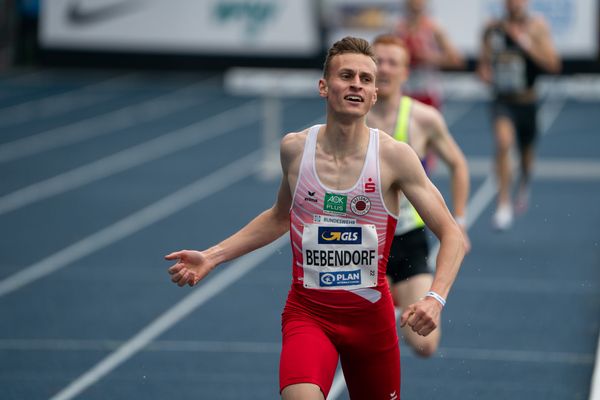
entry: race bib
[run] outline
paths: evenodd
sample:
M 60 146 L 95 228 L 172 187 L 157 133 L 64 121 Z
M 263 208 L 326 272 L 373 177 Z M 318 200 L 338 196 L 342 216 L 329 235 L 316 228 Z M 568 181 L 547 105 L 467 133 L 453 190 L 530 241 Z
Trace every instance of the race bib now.
M 378 237 L 376 227 L 372 225 L 353 225 L 349 226 L 333 225 L 305 224 L 302 239 L 303 255 L 304 287 L 312 289 L 353 289 L 373 287 L 377 285 L 378 271 Z
M 499 54 L 494 65 L 494 85 L 497 92 L 509 94 L 510 93 L 519 93 L 526 89 L 526 68 L 524 59 L 521 55 L 509 52 L 505 52 L 500 54 Z

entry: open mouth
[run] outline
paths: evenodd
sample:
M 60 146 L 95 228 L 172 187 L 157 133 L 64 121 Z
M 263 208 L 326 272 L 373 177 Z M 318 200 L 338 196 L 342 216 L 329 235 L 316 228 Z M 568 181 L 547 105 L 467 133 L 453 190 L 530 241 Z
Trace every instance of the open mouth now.
M 364 100 L 361 96 L 357 95 L 348 95 L 344 97 L 344 99 L 349 101 L 354 102 L 360 103 L 364 102 Z

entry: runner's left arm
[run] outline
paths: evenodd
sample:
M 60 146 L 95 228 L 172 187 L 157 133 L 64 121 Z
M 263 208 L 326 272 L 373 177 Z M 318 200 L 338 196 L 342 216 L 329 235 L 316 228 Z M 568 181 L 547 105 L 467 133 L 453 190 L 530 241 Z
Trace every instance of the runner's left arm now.
M 394 143 L 395 160 L 393 155 L 386 156 L 386 162 L 390 162 L 392 170 L 396 171 L 397 177 L 396 183 L 440 242 L 440 248 L 436 261 L 436 270 L 433 282 L 430 290 L 445 298 L 447 298 L 458 272 L 465 253 L 465 243 L 461 230 L 450 213 L 440 193 L 426 175 L 415 152 L 407 145 L 403 143 Z M 408 324 L 418 334 L 425 336 L 432 332 L 439 324 L 442 305 L 432 297 L 426 297 L 406 308 L 401 318 L 401 325 Z

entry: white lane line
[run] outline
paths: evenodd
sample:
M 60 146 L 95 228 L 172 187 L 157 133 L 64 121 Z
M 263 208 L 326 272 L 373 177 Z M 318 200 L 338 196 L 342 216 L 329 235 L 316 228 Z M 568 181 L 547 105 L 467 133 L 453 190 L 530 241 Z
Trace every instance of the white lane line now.
M 563 100 L 545 101 L 540 107 L 538 113 L 539 129 L 542 137 L 548 134 L 551 128 L 563 109 L 566 103 L 564 99 Z
M 575 181 L 600 180 L 600 161 L 587 158 L 573 158 L 569 159 L 563 158 L 538 158 L 535 163 L 536 167 L 533 174 L 535 180 L 564 180 Z M 476 177 L 488 177 L 493 161 L 490 157 L 468 157 L 469 173 L 471 178 Z M 445 164 L 439 164 L 431 176 L 438 177 L 445 177 L 449 176 L 449 172 Z
M 65 192 L 165 156 L 180 151 L 231 131 L 256 120 L 258 107 L 256 101 L 251 101 L 241 106 L 231 109 L 183 128 L 162 135 L 148 141 L 87 164 L 17 190 L 4 196 L 0 197 L 0 215 L 13 211 L 31 204 Z M 160 113 L 168 113 L 170 108 L 163 108 Z M 150 113 L 151 118 L 157 117 L 157 113 Z
M 437 357 L 447 359 L 514 362 L 527 363 L 559 363 L 581 365 L 589 365 L 594 363 L 594 354 L 590 353 L 562 352 L 475 348 L 441 347 Z M 279 354 L 281 350 L 281 342 L 204 341 L 200 340 L 157 340 L 148 343 L 138 351 L 143 352 L 186 352 Z M 75 352 L 94 351 L 116 351 L 127 342 L 118 340 L 54 339 L 0 339 L 0 350 L 25 351 L 71 351 Z M 408 347 L 402 346 L 405 351 L 406 357 L 416 357 L 410 352 Z
M 284 235 L 276 241 L 241 258 L 209 281 L 205 283 L 178 303 L 169 311 L 163 314 L 120 347 L 58 393 L 50 400 L 66 400 L 76 396 L 141 350 L 159 336 L 209 299 L 239 279 L 250 270 L 279 250 L 288 243 L 288 235 Z M 245 171 L 246 175 L 256 174 L 260 169 L 262 165 L 256 161 L 265 154 L 261 149 L 251 154 L 254 161 L 250 166 L 246 167 L 239 165 L 240 161 L 232 164 L 233 172 Z M 210 194 L 220 189 L 209 186 Z M 307 126 L 314 125 L 315 121 Z M 322 121 L 322 117 L 316 120 Z M 200 187 L 207 184 L 203 183 Z
M 4 296 L 65 267 L 80 259 L 129 236 L 235 183 L 255 173 L 260 159 L 260 151 L 256 151 L 185 187 L 89 236 L 14 274 L 0 281 L 0 297 Z
M 181 100 L 181 96 L 194 90 L 198 90 L 212 78 L 202 81 L 190 87 L 186 87 L 154 98 L 141 103 L 133 104 L 63 126 L 61 126 L 0 145 L 0 163 L 12 161 L 46 151 L 84 141 L 102 135 L 109 134 L 116 130 L 127 128 L 143 122 L 150 121 L 166 114 L 193 104 L 193 99 Z M 208 97 L 202 97 L 198 103 L 208 101 Z
M 91 93 L 95 90 L 114 85 L 121 85 L 125 82 L 131 80 L 137 73 L 124 75 L 103 80 L 99 82 L 88 84 L 78 88 L 40 98 L 38 98 L 4 108 L 0 109 L 0 125 L 4 126 L 29 120 L 35 117 L 47 117 L 90 105 L 116 96 L 108 93 Z
M 598 334 L 598 340 L 597 349 L 595 357 L 595 363 L 594 367 L 593 374 L 590 385 L 590 393 L 589 400 L 600 400 L 600 331 Z
M 41 278 L 65 267 L 73 262 L 132 234 L 163 219 L 172 214 L 238 181 L 259 171 L 258 160 L 262 158 L 263 154 L 262 150 L 258 150 L 207 176 L 123 219 L 105 228 L 14 274 L 0 281 L 0 297 L 19 289 Z
M 21 123 L 39 118 L 46 118 L 56 115 L 73 111 L 79 108 L 82 108 L 97 104 L 115 97 L 115 94 L 105 93 L 86 93 L 82 91 L 74 93 L 68 92 L 38 100 L 20 104 L 6 108 L 0 110 L 0 126 L 6 130 L 8 125 Z
M 188 315 L 197 308 L 238 280 L 288 243 L 288 236 L 284 235 L 276 241 L 265 247 L 248 254 L 229 266 L 221 267 L 222 271 L 188 295 L 171 309 L 160 316 L 149 325 L 93 367 L 55 395 L 50 400 L 67 400 L 75 397 L 141 350 L 159 336 Z
M 469 229 L 493 199 L 496 193 L 495 179 L 493 173 L 489 173 L 485 180 L 472 197 L 468 204 L 467 208 L 468 212 L 466 224 L 466 228 Z M 548 132 L 564 106 L 565 102 L 560 102 L 546 103 L 541 107 L 540 112 L 542 116 L 540 123 L 543 128 L 543 134 Z M 345 378 L 340 368 L 336 374 L 327 400 L 336 400 L 346 388 Z M 435 260 L 439 251 L 439 241 L 431 248 L 428 260 L 430 264 L 435 265 Z M 547 104 L 551 104 L 547 107 L 543 107 Z
M 534 172 L 534 178 L 537 179 L 548 180 L 552 179 L 575 180 L 596 180 L 600 179 L 600 162 L 595 160 L 585 159 L 539 159 L 536 163 L 536 169 Z

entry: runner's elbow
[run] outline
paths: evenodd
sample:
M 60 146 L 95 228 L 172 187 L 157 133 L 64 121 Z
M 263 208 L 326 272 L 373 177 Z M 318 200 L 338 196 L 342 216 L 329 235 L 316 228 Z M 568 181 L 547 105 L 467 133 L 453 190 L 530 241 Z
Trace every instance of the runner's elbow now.
M 462 254 L 463 256 L 467 253 L 469 246 L 464 234 L 463 234 L 462 230 L 458 224 L 454 223 L 451 230 L 448 233 L 447 237 L 450 243 L 454 242 L 457 248 Z
M 290 225 L 289 219 L 289 215 L 286 213 L 279 213 L 275 215 L 274 226 L 275 224 L 276 228 L 281 235 L 285 233 L 289 230 Z

